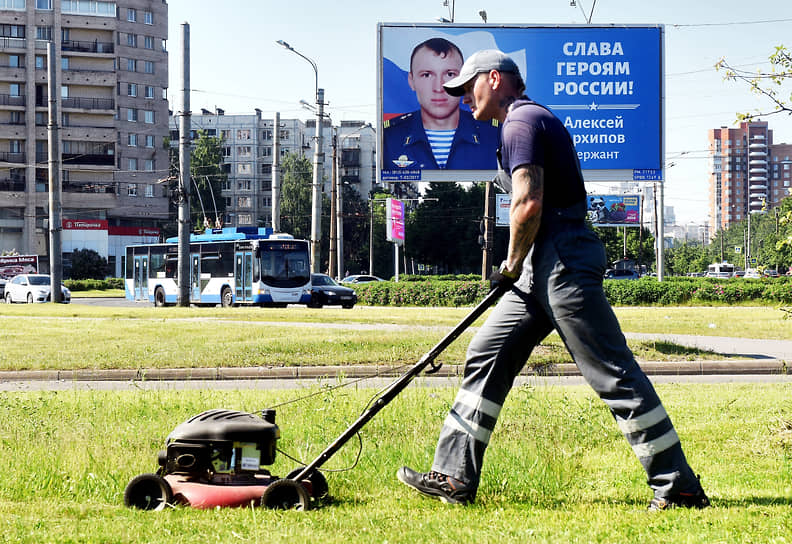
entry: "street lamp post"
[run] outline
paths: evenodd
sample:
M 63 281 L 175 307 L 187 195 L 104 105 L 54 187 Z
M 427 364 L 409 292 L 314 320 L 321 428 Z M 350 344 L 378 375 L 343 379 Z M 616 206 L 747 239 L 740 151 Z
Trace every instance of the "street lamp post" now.
M 324 162 L 322 135 L 322 122 L 324 115 L 324 89 L 318 88 L 318 69 L 315 62 L 295 49 L 283 40 L 278 40 L 276 43 L 296 54 L 308 62 L 314 70 L 315 76 L 316 115 L 317 115 L 315 135 L 315 148 L 313 162 L 312 197 L 311 248 L 311 271 L 318 274 L 320 267 L 321 217 L 321 202 L 322 166 Z

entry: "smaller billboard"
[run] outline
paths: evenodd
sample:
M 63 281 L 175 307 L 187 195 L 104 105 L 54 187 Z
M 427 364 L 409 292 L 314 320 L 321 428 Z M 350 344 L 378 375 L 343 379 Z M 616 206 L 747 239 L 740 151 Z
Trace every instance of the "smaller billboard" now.
M 496 195 L 496 220 L 495 227 L 508 227 L 510 223 L 509 220 L 510 214 L 509 216 L 511 201 L 511 195 L 500 193 Z
M 593 226 L 603 227 L 614 226 L 640 226 L 641 222 L 641 197 L 637 195 L 590 195 L 587 196 L 587 215 L 589 220 Z
M 405 237 L 405 213 L 404 203 L 400 200 L 388 198 L 386 204 L 386 237 L 388 241 L 401 245 L 404 243 Z
M 38 269 L 38 255 L 17 255 L 15 256 L 0 256 L 0 278 L 5 279 L 9 279 L 16 275 L 20 274 L 37 273 Z

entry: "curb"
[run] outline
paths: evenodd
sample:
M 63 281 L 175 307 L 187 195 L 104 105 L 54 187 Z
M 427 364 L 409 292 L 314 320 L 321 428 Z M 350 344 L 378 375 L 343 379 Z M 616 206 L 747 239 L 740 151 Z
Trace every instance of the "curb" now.
M 296 367 L 250 367 L 240 368 L 228 367 L 183 369 L 97 370 L 40 370 L 0 371 L 0 382 L 39 381 L 60 381 L 69 382 L 92 381 L 194 381 L 259 380 L 310 380 L 340 378 L 353 379 L 380 377 L 396 377 L 402 375 L 410 366 L 389 366 L 350 365 L 344 366 Z M 760 360 L 653 362 L 638 363 L 648 376 L 698 375 L 792 375 L 792 370 L 786 361 L 778 359 L 764 359 Z M 519 374 L 523 376 L 581 376 L 576 366 L 570 362 L 538 368 L 527 367 Z M 463 365 L 443 365 L 438 372 L 430 375 L 437 377 L 461 377 Z

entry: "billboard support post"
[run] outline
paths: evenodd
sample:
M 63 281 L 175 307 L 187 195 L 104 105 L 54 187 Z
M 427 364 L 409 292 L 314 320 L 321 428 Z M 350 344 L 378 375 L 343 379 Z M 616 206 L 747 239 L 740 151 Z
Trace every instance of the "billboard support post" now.
M 484 242 L 482 254 L 482 280 L 487 280 L 492 270 L 494 251 L 495 215 L 496 197 L 496 193 L 493 181 L 486 181 L 485 191 L 484 226 L 484 232 L 483 234 Z

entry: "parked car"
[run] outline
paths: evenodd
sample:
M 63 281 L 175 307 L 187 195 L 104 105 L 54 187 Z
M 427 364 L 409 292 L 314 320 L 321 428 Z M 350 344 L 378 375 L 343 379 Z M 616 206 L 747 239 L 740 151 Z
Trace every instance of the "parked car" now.
M 360 283 L 380 281 L 386 281 L 376 276 L 370 275 L 351 275 L 342 279 L 340 283 Z
M 6 282 L 4 297 L 6 303 L 42 303 L 50 301 L 50 292 L 51 280 L 49 275 L 41 274 L 22 274 L 14 277 Z M 71 291 L 61 284 L 63 303 L 69 303 L 71 299 Z
M 757 279 L 761 277 L 757 269 L 749 268 L 747 269 L 746 269 L 744 278 L 748 279 L 749 278 Z
M 776 278 L 780 277 L 780 275 L 777 270 L 771 269 L 769 269 L 764 271 L 764 275 L 765 277 Z
M 4 277 L 0 277 L 0 299 L 4 299 L 5 285 L 7 281 Z
M 745 271 L 743 270 L 736 270 L 733 277 L 736 278 L 743 278 L 745 275 Z
M 311 301 L 308 307 L 320 308 L 324 305 L 340 305 L 344 308 L 348 309 L 353 307 L 357 301 L 357 296 L 353 289 L 339 285 L 334 279 L 325 274 L 311 274 L 311 282 L 312 286 Z
M 627 280 L 635 280 L 639 279 L 638 273 L 633 270 L 617 269 L 609 269 L 605 271 L 604 279 Z

